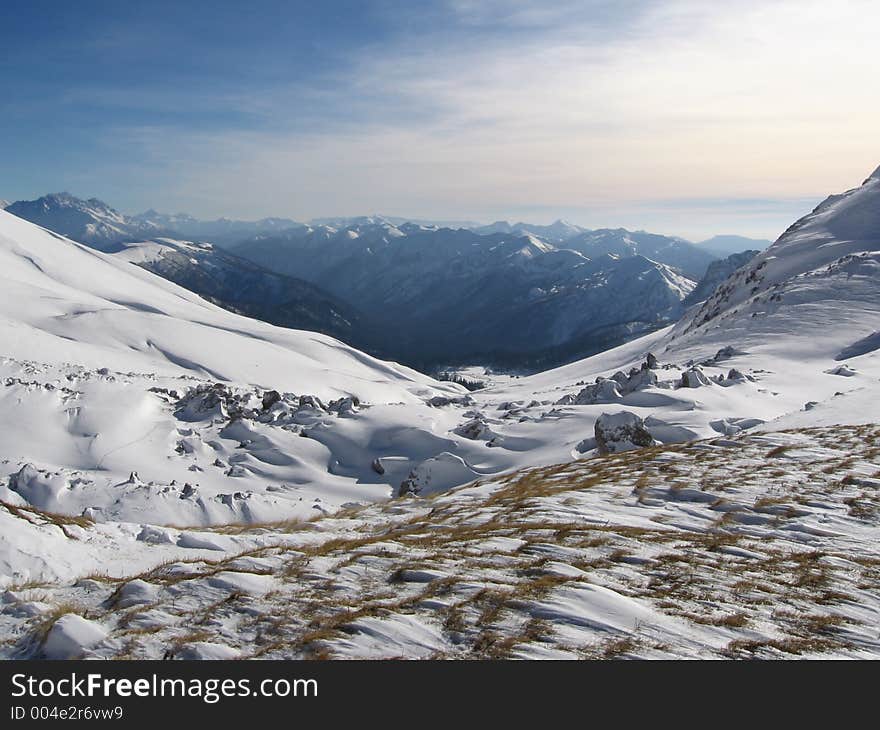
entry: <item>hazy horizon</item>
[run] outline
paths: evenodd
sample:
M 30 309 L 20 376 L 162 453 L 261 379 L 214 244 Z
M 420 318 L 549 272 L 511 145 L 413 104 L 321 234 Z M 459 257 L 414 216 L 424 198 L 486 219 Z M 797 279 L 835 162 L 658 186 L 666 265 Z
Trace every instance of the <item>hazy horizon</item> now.
M 15 144 L 4 145 L 0 198 L 31 199 L 56 190 L 100 198 L 123 212 L 182 211 L 203 219 L 285 217 L 301 220 L 380 213 L 404 218 L 548 223 L 560 217 L 582 226 L 642 229 L 700 240 L 722 233 L 772 239 L 828 195 L 857 186 L 880 162 L 880 148 L 872 123 L 880 101 L 864 92 L 872 87 L 878 5 L 860 0 L 837 3 L 735 0 L 722 6 L 689 0 L 605 2 L 502 0 L 439 0 L 413 5 L 395 0 L 336 3 L 329 9 L 304 3 L 254 2 L 245 14 L 238 3 L 216 2 L 206 11 L 193 4 L 158 2 L 145 6 L 89 0 L 69 7 L 43 1 L 10 4 L 0 31 L 5 53 L 0 63 L 0 133 Z

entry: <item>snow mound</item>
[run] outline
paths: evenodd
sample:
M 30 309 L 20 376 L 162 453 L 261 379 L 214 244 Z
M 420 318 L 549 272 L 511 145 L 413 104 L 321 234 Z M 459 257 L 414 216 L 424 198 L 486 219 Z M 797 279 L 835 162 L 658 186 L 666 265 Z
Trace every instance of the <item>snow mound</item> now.
M 57 619 L 49 631 L 43 644 L 43 653 L 46 659 L 76 659 L 82 657 L 85 652 L 106 638 L 108 632 L 99 625 L 76 614 L 68 613 Z
M 399 496 L 410 495 L 425 496 L 434 493 L 444 491 L 455 485 L 462 484 L 477 478 L 479 474 L 473 469 L 459 456 L 448 452 L 444 452 L 423 462 L 414 469 L 398 489 Z

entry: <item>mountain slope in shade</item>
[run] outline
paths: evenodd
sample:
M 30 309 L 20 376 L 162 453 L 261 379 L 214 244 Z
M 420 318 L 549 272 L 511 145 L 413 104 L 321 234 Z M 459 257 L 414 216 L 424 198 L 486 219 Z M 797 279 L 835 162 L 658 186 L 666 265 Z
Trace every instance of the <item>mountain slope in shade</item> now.
M 164 238 L 144 242 L 130 243 L 113 256 L 129 261 L 204 297 L 226 309 L 276 325 L 319 332 L 340 338 L 351 344 L 369 342 L 371 327 L 360 312 L 332 295 L 305 281 L 275 273 L 215 247 L 209 243 L 198 243 Z
M 749 250 L 732 254 L 724 259 L 720 259 L 711 263 L 702 279 L 697 284 L 684 301 L 686 307 L 704 300 L 713 293 L 718 286 L 724 282 L 737 270 L 746 264 L 760 252 L 756 250 Z
M 382 355 L 428 368 L 450 363 L 486 362 L 511 367 L 534 367 L 566 361 L 631 338 L 635 334 L 675 320 L 681 314 L 681 301 L 695 284 L 670 266 L 633 254 L 623 257 L 603 252 L 590 257 L 569 249 L 560 249 L 535 236 L 504 233 L 477 234 L 468 230 L 437 229 L 409 224 L 398 226 L 376 221 L 340 229 L 323 226 L 252 239 L 233 249 L 234 253 L 311 282 L 356 305 L 375 320 L 383 322 L 392 338 L 380 342 Z

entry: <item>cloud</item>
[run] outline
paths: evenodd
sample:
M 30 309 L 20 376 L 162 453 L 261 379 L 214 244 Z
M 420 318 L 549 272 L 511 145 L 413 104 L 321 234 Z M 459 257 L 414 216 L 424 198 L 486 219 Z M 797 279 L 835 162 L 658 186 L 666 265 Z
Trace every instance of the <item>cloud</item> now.
M 209 101 L 235 122 L 222 126 L 120 129 L 117 136 L 167 172 L 164 197 L 203 214 L 263 215 L 285 213 L 301 217 L 381 211 L 433 217 L 489 217 L 500 210 L 604 210 L 642 218 L 656 200 L 808 199 L 858 183 L 880 158 L 876 129 L 880 100 L 875 94 L 876 30 L 880 9 L 874 2 L 755 1 L 634 3 L 530 2 L 470 2 L 455 0 L 434 26 L 415 26 L 412 15 L 401 15 L 395 40 L 358 48 L 344 65 L 311 81 L 242 89 Z M 707 211 L 693 207 L 694 215 L 710 222 Z

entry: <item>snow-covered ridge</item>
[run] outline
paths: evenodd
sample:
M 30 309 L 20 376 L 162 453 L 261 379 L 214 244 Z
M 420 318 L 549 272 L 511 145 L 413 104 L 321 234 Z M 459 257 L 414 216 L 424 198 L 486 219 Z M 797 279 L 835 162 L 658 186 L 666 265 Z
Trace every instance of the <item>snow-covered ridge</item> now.
M 772 303 L 773 297 L 781 293 L 776 291 L 799 276 L 805 276 L 841 261 L 847 256 L 859 254 L 871 254 L 880 251 L 880 175 L 876 172 L 859 187 L 838 195 L 832 195 L 815 208 L 813 212 L 796 222 L 771 246 L 751 261 L 750 265 L 735 275 L 723 285 L 696 311 L 679 325 L 678 331 L 684 333 L 699 327 L 722 315 L 747 304 L 751 307 L 760 302 Z

